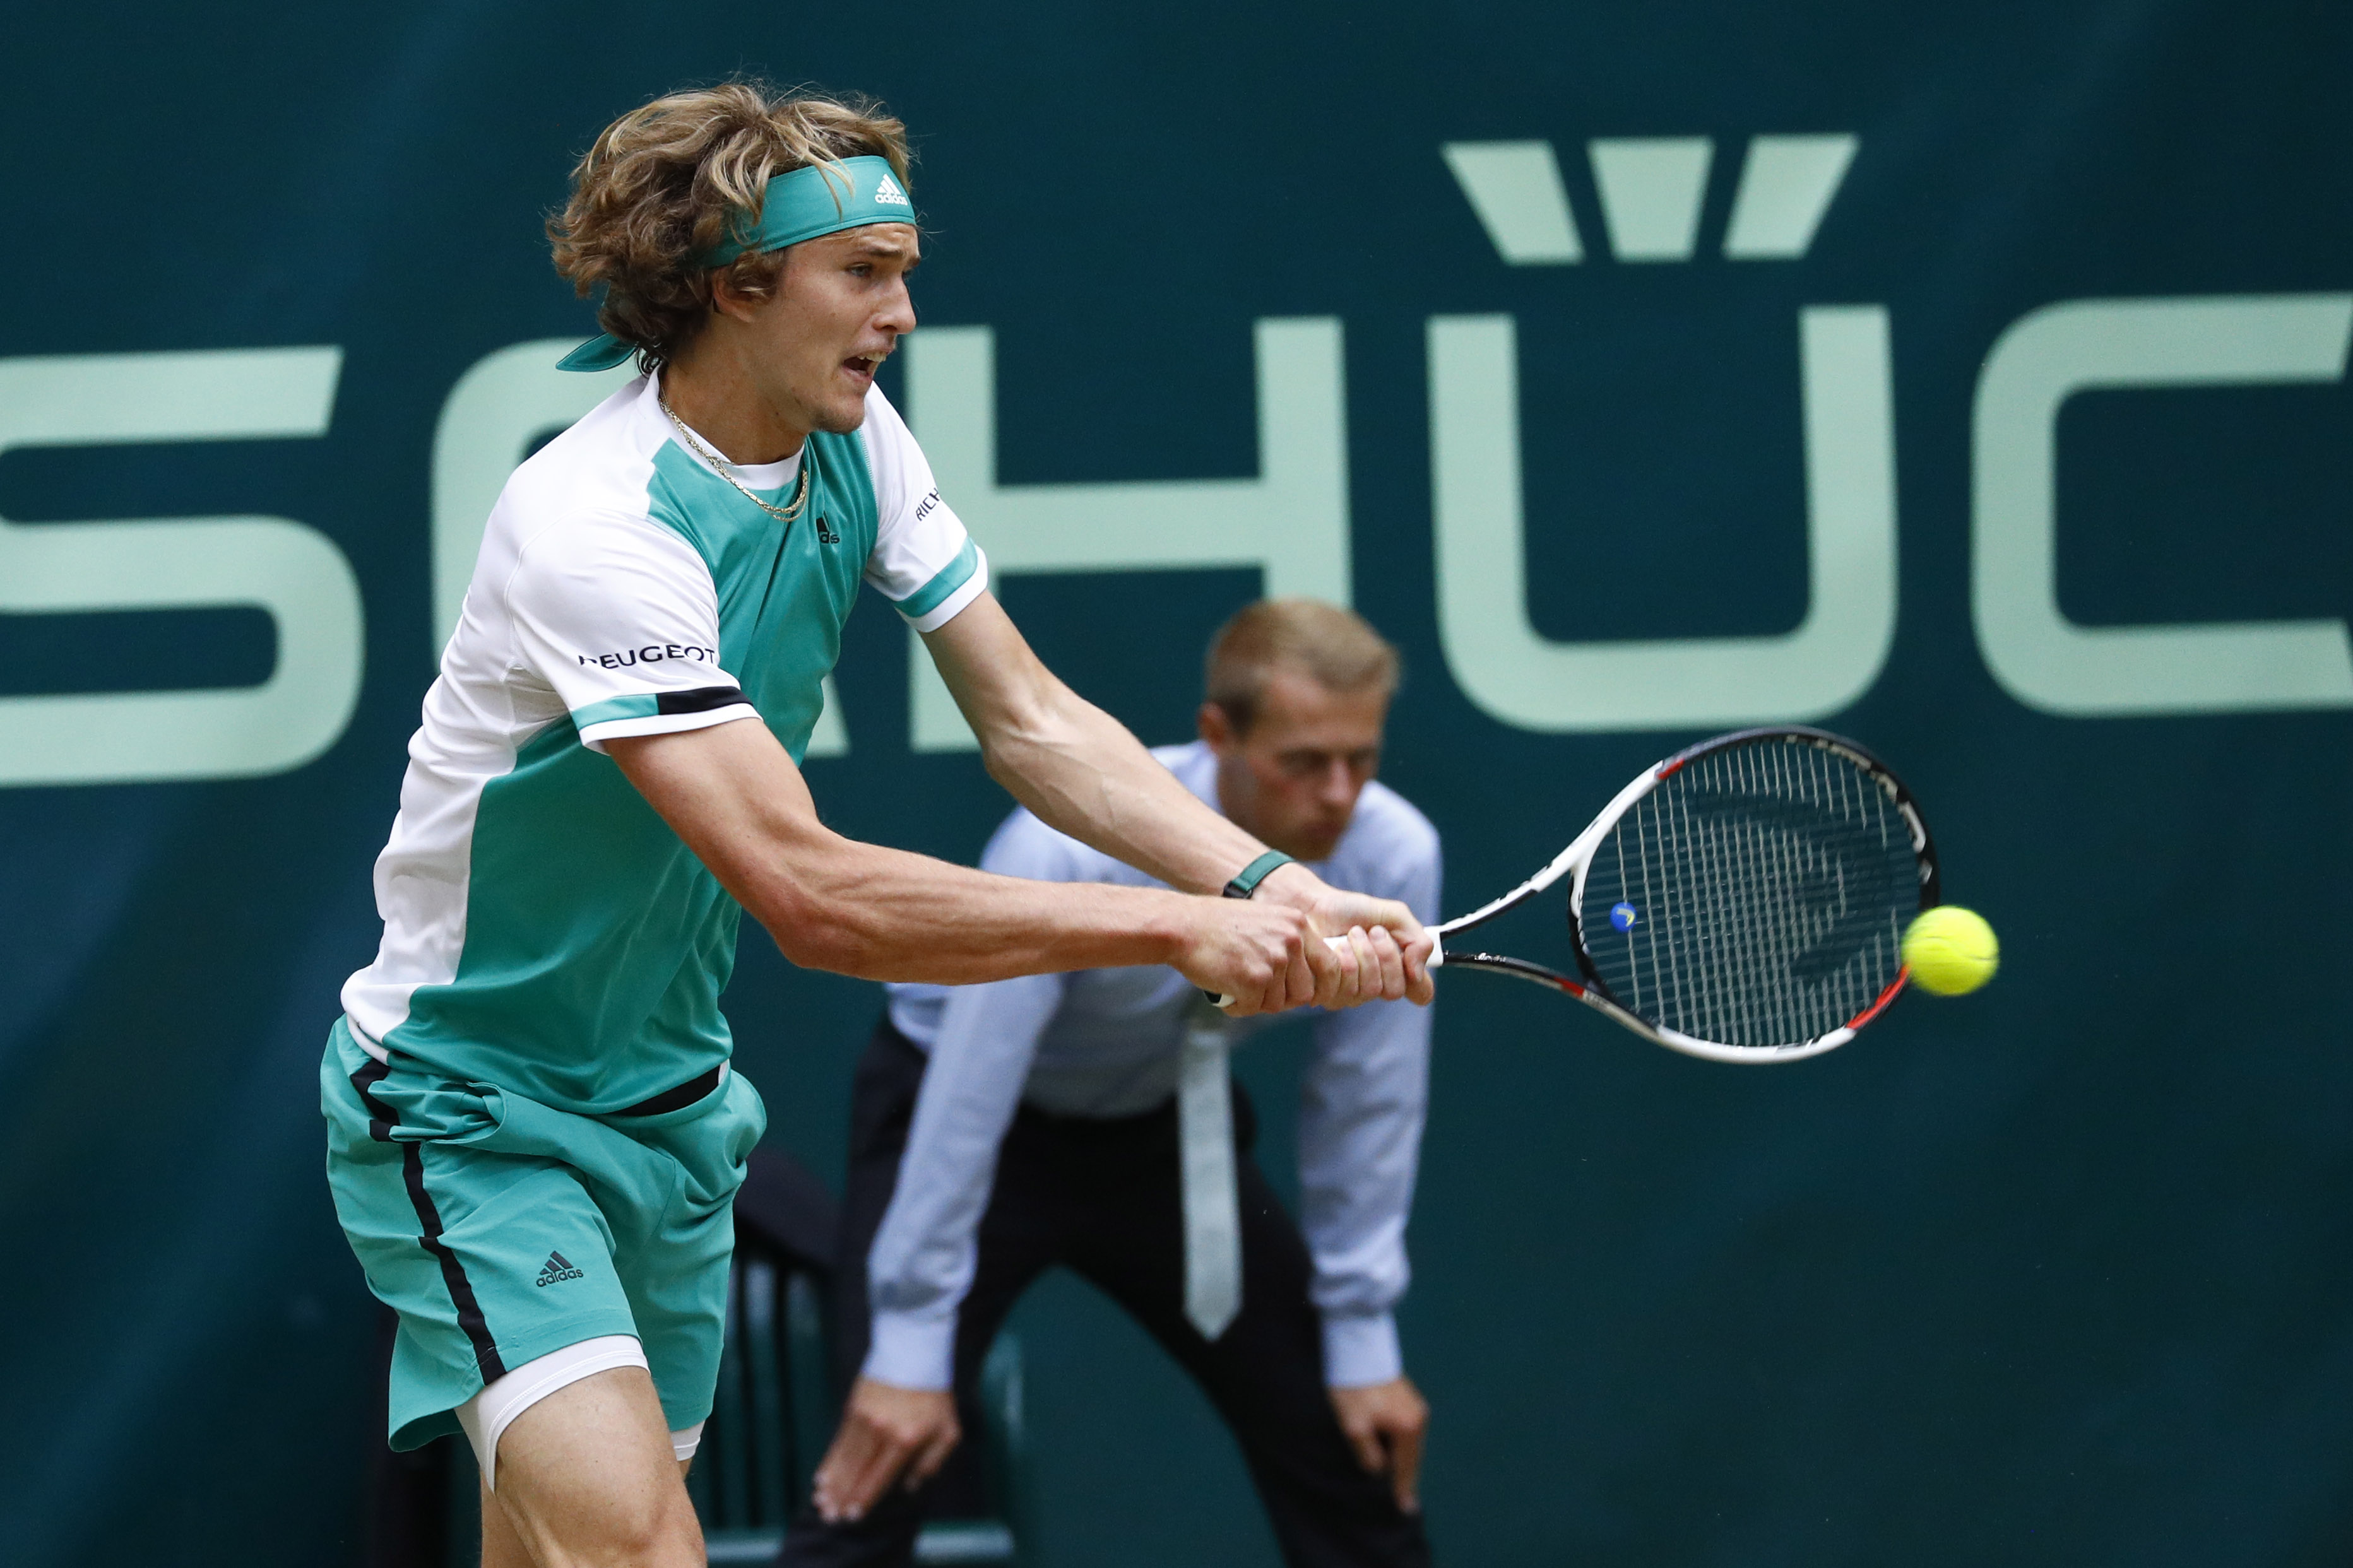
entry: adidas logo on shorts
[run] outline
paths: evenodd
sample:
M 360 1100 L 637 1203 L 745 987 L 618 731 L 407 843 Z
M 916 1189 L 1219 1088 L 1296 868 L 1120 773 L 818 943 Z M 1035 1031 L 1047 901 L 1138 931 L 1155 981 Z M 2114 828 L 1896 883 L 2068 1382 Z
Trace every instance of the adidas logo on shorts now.
M 541 1288 L 555 1283 L 585 1278 L 583 1271 L 570 1263 L 560 1252 L 552 1252 L 538 1277 L 536 1283 Z
M 895 205 L 912 206 L 909 199 L 889 173 L 882 175 L 872 200 L 878 205 Z

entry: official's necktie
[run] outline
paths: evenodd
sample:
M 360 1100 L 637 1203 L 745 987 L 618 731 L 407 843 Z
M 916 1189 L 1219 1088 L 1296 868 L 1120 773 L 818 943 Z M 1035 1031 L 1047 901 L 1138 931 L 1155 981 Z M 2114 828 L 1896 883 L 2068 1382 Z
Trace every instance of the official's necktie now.
M 1178 1104 L 1185 1243 L 1186 1315 L 1207 1340 L 1216 1341 L 1239 1313 L 1242 1289 L 1238 1206 L 1228 1068 L 1229 1040 L 1225 1016 L 1205 1000 L 1198 1003 L 1188 1020 L 1180 1057 Z

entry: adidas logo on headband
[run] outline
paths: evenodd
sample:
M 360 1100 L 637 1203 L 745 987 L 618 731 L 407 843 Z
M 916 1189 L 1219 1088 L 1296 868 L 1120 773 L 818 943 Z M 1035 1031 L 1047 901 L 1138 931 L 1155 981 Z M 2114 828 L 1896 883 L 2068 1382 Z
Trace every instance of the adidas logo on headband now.
M 911 206 L 909 199 L 889 173 L 884 173 L 871 200 L 878 205 L 894 205 Z

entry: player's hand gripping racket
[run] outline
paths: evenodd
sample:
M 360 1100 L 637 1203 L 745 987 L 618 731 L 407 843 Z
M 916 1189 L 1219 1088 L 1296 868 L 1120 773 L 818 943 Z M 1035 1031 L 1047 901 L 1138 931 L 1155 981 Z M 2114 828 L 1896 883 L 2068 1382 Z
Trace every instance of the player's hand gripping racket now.
M 1933 845 L 1913 797 L 1885 765 L 1857 743 L 1816 729 L 1783 727 L 1737 731 L 1701 742 L 1644 770 L 1551 862 L 1508 894 L 1436 928 L 1432 966 L 1498 972 L 1567 993 L 1653 1042 L 1710 1060 L 1749 1063 L 1795 1060 L 1841 1046 L 1888 1006 L 1907 979 L 1899 947 L 1909 921 L 1939 900 Z M 1567 921 L 1578 976 L 1519 958 L 1458 949 L 1454 939 L 1541 894 L 1568 878 Z

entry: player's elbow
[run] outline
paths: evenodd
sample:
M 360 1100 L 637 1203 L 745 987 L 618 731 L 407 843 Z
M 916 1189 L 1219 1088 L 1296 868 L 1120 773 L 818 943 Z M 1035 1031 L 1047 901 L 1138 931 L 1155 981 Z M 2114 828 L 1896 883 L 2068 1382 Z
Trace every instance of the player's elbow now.
M 827 910 L 820 900 L 804 896 L 768 900 L 756 914 L 784 957 L 797 967 L 853 975 L 860 974 L 866 944 Z
M 765 879 L 741 901 L 767 931 L 782 955 L 797 967 L 855 973 L 858 942 L 839 917 L 840 900 L 828 898 L 825 889 L 811 879 L 780 875 Z

